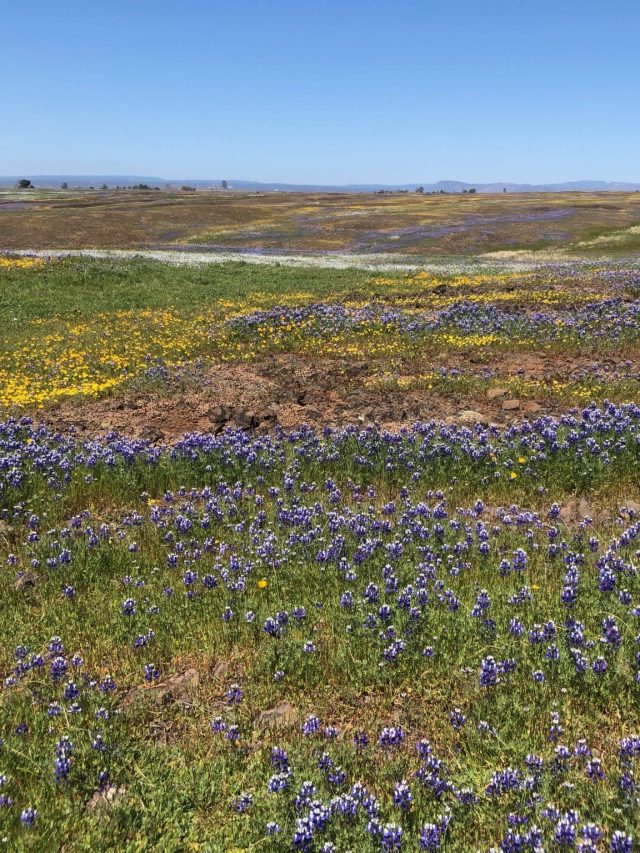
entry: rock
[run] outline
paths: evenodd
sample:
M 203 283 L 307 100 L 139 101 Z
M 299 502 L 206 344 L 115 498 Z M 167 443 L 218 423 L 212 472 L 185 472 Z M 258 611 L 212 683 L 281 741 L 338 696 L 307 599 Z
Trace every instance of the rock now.
M 487 424 L 489 421 L 488 417 L 474 410 L 462 410 L 457 416 L 452 419 L 453 423 L 459 423 L 464 425 Z
M 212 423 L 218 424 L 221 423 L 226 423 L 231 417 L 230 410 L 225 406 L 220 405 L 210 409 L 207 414 Z
M 167 705 L 173 702 L 179 702 L 185 705 L 190 705 L 195 691 L 199 684 L 199 673 L 194 669 L 189 669 L 183 673 L 171 677 L 165 682 L 148 687 L 134 688 L 127 693 L 124 700 L 125 705 L 141 702 L 147 705 Z
M 150 425 L 146 425 L 140 432 L 140 438 L 146 441 L 153 443 L 159 442 L 165 437 L 165 433 L 157 427 Z
M 296 709 L 290 704 L 285 702 L 271 709 L 263 711 L 258 716 L 255 724 L 258 729 L 262 731 L 275 728 L 285 728 L 290 726 L 295 723 L 298 717 Z
M 305 419 L 312 420 L 317 420 L 321 418 L 321 412 L 316 409 L 310 408 L 306 408 L 304 415 Z
M 88 810 L 105 809 L 110 809 L 126 796 L 126 788 L 113 785 L 108 785 L 103 789 L 95 792 L 87 804 Z
M 494 388 L 491 388 L 488 390 L 486 395 L 487 399 L 491 401 L 500 397 L 506 396 L 507 392 L 507 388 L 498 387 Z
M 347 365 L 344 369 L 344 372 L 346 376 L 352 377 L 364 372 L 367 372 L 369 367 L 368 363 L 364 362 L 356 362 Z
M 259 425 L 260 420 L 255 412 L 247 410 L 242 407 L 234 407 L 231 412 L 231 424 L 243 429 L 249 430 L 254 429 Z
M 223 679 L 226 675 L 228 671 L 229 667 L 227 662 L 223 661 L 219 661 L 212 667 L 211 671 L 212 677 L 216 679 Z
M 586 500 L 587 499 L 581 498 L 578 504 L 578 513 L 582 519 L 587 518 L 594 518 L 594 512 L 593 510 Z
M 502 409 L 506 411 L 514 411 L 519 409 L 521 404 L 519 399 L 510 399 L 504 401 L 502 405 Z
M 619 516 L 624 517 L 632 518 L 640 515 L 640 503 L 633 500 L 627 500 L 619 507 Z
M 38 579 L 36 575 L 30 572 L 24 572 L 19 575 L 14 583 L 14 588 L 18 591 L 22 591 L 36 587 L 38 582 Z
M 528 401 L 523 404 L 522 408 L 523 412 L 529 414 L 533 414 L 538 412 L 541 410 L 541 406 L 537 402 L 533 401 Z
M 246 409 L 242 406 L 215 406 L 207 411 L 207 416 L 211 422 L 217 426 L 217 432 L 221 431 L 225 425 L 239 429 L 257 429 L 262 419 L 259 415 Z M 273 417 L 270 413 L 267 417 Z
M 586 500 L 582 498 L 579 500 L 572 500 L 562 507 L 560 511 L 560 518 L 566 524 L 577 524 L 586 518 L 594 519 L 594 512 Z

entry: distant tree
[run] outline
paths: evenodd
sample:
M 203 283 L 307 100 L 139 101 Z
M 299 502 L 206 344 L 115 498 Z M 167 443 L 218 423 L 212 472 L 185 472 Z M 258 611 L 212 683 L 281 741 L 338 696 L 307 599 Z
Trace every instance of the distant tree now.
M 187 185 L 183 185 L 180 189 L 184 192 L 194 192 L 196 191 L 195 187 L 194 187 Z
M 507 193 L 507 190 L 505 186 L 503 189 L 503 193 Z
M 61 189 L 64 190 L 68 190 L 68 182 L 63 182 L 61 185 Z
M 108 188 L 107 184 L 105 183 L 103 183 L 102 187 L 101 185 L 101 190 L 107 190 Z
M 89 188 L 90 190 L 94 190 L 95 188 L 94 186 L 90 186 Z
M 471 188 L 467 191 L 471 194 L 475 194 L 476 192 L 476 188 Z
M 227 190 L 228 188 L 228 184 L 226 180 L 222 180 L 221 185 L 223 190 Z
M 424 192 L 424 187 L 422 186 L 418 186 L 415 191 L 416 193 L 423 194 Z
M 32 182 L 28 179 L 20 179 L 18 182 L 18 188 L 22 189 L 26 189 L 33 188 Z

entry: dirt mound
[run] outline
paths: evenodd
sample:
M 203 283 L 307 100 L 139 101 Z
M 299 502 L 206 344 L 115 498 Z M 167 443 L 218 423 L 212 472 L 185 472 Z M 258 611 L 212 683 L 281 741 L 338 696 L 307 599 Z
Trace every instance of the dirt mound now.
M 46 413 L 45 419 L 60 429 L 74 425 L 80 434 L 95 435 L 114 430 L 158 443 L 172 441 L 189 432 L 220 431 L 228 427 L 262 431 L 276 427 L 295 428 L 305 423 L 317 426 L 375 422 L 390 428 L 398 428 L 413 421 L 434 419 L 464 422 L 464 412 L 477 412 L 481 421 L 500 423 L 540 413 L 558 414 L 558 407 L 530 400 L 505 405 L 504 395 L 443 392 L 425 387 L 388 387 L 379 378 L 387 376 L 419 376 L 444 366 L 425 359 L 398 362 L 331 359 L 314 359 L 296 354 L 268 356 L 250 364 L 217 363 L 207 367 L 186 390 L 167 387 L 143 392 L 127 392 L 102 400 L 64 403 Z M 513 375 L 518 368 L 524 368 L 528 377 L 539 378 L 560 367 L 557 360 L 550 366 L 542 356 L 528 355 L 510 363 L 504 359 L 500 372 Z M 473 370 L 480 373 L 491 366 L 463 353 L 447 361 L 447 370 Z

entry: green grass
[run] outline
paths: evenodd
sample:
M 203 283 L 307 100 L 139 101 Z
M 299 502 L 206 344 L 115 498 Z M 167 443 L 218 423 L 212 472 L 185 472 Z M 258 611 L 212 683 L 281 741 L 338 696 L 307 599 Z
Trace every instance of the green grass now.
M 240 302 L 256 294 L 267 293 L 277 295 L 301 291 L 314 293 L 320 299 L 329 293 L 344 292 L 363 286 L 371 279 L 371 274 L 360 270 L 340 270 L 316 268 L 293 268 L 281 266 L 260 266 L 241 263 L 217 264 L 189 267 L 138 260 L 125 263 L 103 261 L 64 260 L 49 263 L 43 269 L 0 271 L 0 320 L 19 323 L 34 319 L 46 319 L 54 317 L 89 319 L 100 313 L 124 310 L 169 308 L 188 312 L 208 307 L 221 298 Z

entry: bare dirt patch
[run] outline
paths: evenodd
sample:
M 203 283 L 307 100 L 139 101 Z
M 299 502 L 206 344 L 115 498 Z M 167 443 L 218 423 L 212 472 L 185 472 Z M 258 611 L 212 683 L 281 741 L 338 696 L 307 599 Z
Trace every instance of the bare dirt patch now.
M 280 427 L 293 429 L 305 424 L 321 427 L 374 422 L 394 430 L 417 420 L 465 420 L 465 412 L 479 413 L 485 421 L 505 424 L 526 416 L 556 415 L 566 410 L 567 404 L 540 396 L 515 402 L 513 393 L 500 388 L 500 381 L 516 376 L 537 380 L 568 377 L 593 365 L 588 357 L 524 353 L 494 354 L 460 353 L 442 358 L 403 359 L 392 362 L 381 360 L 314 359 L 296 354 L 273 355 L 249 364 L 216 363 L 208 366 L 193 388 L 126 392 L 101 400 L 64 403 L 39 414 L 60 430 L 74 426 L 81 435 L 96 435 L 112 430 L 160 443 L 174 440 L 189 432 L 218 432 L 231 427 L 262 431 Z M 387 376 L 418 377 L 443 368 L 478 377 L 492 375 L 491 387 L 501 392 L 489 394 L 489 384 L 473 392 L 441 391 L 437 389 L 380 387 L 378 380 Z M 607 360 L 613 370 L 630 363 L 618 355 Z

